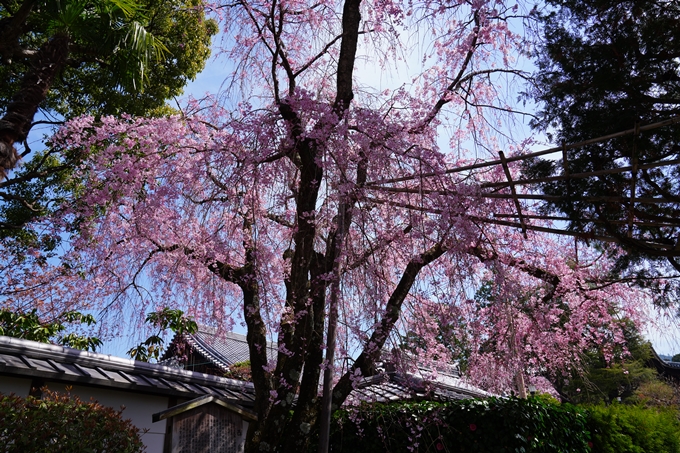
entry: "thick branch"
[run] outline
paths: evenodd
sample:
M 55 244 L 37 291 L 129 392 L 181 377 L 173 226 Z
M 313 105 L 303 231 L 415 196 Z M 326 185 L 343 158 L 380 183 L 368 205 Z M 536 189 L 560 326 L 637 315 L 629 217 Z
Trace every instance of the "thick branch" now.
M 444 254 L 447 249 L 440 243 L 410 261 L 407 266 L 398 284 L 387 303 L 383 316 L 364 348 L 362 352 L 352 366 L 341 378 L 334 388 L 333 393 L 333 405 L 337 408 L 343 403 L 353 388 L 352 379 L 356 370 L 360 370 L 363 376 L 371 376 L 374 364 L 378 359 L 387 339 L 400 316 L 402 305 L 421 269 L 428 265 Z
M 301 451 L 306 448 L 308 440 L 302 427 L 306 424 L 314 424 L 317 418 L 318 410 L 318 385 L 322 368 L 323 356 L 323 347 L 325 320 L 325 308 L 327 285 L 325 256 L 316 252 L 311 270 L 310 311 L 304 318 L 304 367 L 295 410 L 290 425 L 294 431 L 288 433 L 285 439 L 287 445 L 283 451 Z
M 6 59 L 10 59 L 18 53 L 22 54 L 26 51 L 19 46 L 19 37 L 24 33 L 24 25 L 37 1 L 38 0 L 25 0 L 17 11 L 11 16 L 0 20 L 0 56 Z
M 259 293 L 259 289 L 254 270 L 252 251 L 248 253 L 248 262 L 244 267 L 243 277 L 240 283 L 244 298 L 244 317 L 247 327 L 247 338 L 251 367 L 251 373 L 256 393 L 255 410 L 260 420 L 264 420 L 269 409 L 269 393 L 272 387 L 271 377 L 268 371 L 266 327 L 261 315 Z
M 256 394 L 255 405 L 255 410 L 260 420 L 265 420 L 270 407 L 269 396 L 272 385 L 270 373 L 266 371 L 268 366 L 267 357 L 267 350 L 266 327 L 261 315 L 258 283 L 255 268 L 255 251 L 250 242 L 246 240 L 244 244 L 245 250 L 245 264 L 240 267 L 235 267 L 216 261 L 209 264 L 208 268 L 214 273 L 222 278 L 239 286 L 243 294 L 243 303 L 244 317 L 247 327 L 247 340 L 251 365 L 251 373 Z M 250 222 L 246 220 L 244 224 L 244 230 L 250 235 Z
M 361 0 L 346 0 L 344 5 L 342 22 L 343 32 L 337 71 L 337 88 L 336 97 L 333 109 L 340 118 L 344 112 L 348 107 L 354 96 L 353 91 L 353 73 L 358 41 L 360 20 L 361 22 L 360 8 Z
M 30 70 L 23 79 L 19 92 L 15 94 L 7 108 L 5 115 L 0 121 L 0 179 L 4 178 L 6 171 L 14 168 L 19 156 L 14 144 L 25 140 L 30 130 L 34 116 L 41 103 L 44 101 L 54 79 L 66 63 L 68 55 L 69 38 L 67 34 L 59 33 L 52 38 L 41 47 L 32 62 Z
M 361 152 L 359 161 L 357 165 L 357 170 L 355 190 L 349 194 L 343 195 L 346 199 L 338 206 L 343 210 L 337 214 L 343 216 L 343 221 L 346 226 L 344 233 L 345 237 L 349 231 L 349 224 L 351 226 L 353 209 L 358 199 L 358 191 L 362 189 L 366 183 L 368 167 L 368 159 L 364 152 Z M 333 257 L 337 256 L 340 251 L 337 245 L 345 240 L 340 241 L 337 229 L 331 234 L 328 250 L 325 256 L 330 260 L 327 264 L 326 272 L 331 272 L 333 265 Z

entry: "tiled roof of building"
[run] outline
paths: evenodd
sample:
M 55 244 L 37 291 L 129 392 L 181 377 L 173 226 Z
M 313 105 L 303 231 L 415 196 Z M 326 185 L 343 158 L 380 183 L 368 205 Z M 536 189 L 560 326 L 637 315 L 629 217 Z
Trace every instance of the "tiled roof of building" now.
M 654 349 L 655 348 L 651 348 L 652 352 L 652 356 L 648 364 L 655 367 L 659 373 L 665 376 L 671 377 L 677 380 L 680 380 L 680 363 L 676 362 L 668 362 L 661 359 Z
M 362 379 L 356 384 L 348 404 L 361 401 L 372 402 L 386 402 L 402 400 L 424 400 L 449 401 L 463 399 L 488 397 L 492 395 L 471 385 L 458 376 L 440 373 L 436 378 L 426 379 L 411 373 L 386 372 Z M 427 374 L 427 370 L 420 370 Z
M 250 383 L 176 368 L 159 364 L 153 364 L 101 354 L 9 337 L 0 336 L 0 375 L 41 378 L 46 380 L 74 384 L 81 384 L 123 389 L 147 394 L 172 395 L 190 399 L 211 396 L 246 407 L 252 407 L 254 400 L 254 386 Z M 383 371 L 374 376 L 363 378 L 356 385 L 347 403 L 361 402 L 385 402 L 401 400 L 420 400 L 424 399 L 444 401 L 477 397 L 486 397 L 491 395 L 468 384 L 454 372 L 439 372 L 435 379 L 424 379 L 416 374 L 391 371 Z M 232 333 L 216 336 L 203 329 L 189 339 L 194 347 L 202 349 L 207 357 L 213 356 L 216 362 L 225 365 L 241 362 L 248 359 L 245 336 Z M 275 348 L 270 343 L 270 359 L 275 360 Z M 419 370 L 423 376 L 431 374 L 428 370 Z
M 196 333 L 173 338 L 171 345 L 166 351 L 173 351 L 174 343 L 184 340 L 194 349 L 215 365 L 226 372 L 232 364 L 248 361 L 250 358 L 246 336 L 244 335 L 231 332 L 219 332 L 214 328 L 204 326 L 200 326 Z M 268 361 L 275 361 L 277 352 L 275 343 L 268 343 L 267 351 Z M 168 352 L 162 359 L 169 359 Z
M 171 395 L 189 398 L 194 398 L 206 395 L 213 395 L 241 405 L 252 406 L 254 399 L 254 389 L 252 383 L 214 376 L 161 365 L 142 362 L 91 352 L 15 338 L 0 336 L 0 374 L 24 377 L 28 376 L 66 383 L 93 385 L 130 390 L 151 394 Z
M 443 364 L 439 370 L 435 379 L 425 379 L 414 374 L 394 371 L 380 373 L 374 376 L 364 378 L 358 382 L 350 400 L 385 402 L 398 400 L 423 399 L 431 399 L 444 401 L 477 397 L 488 397 L 490 394 L 469 384 L 458 375 L 455 367 Z M 214 329 L 201 326 L 196 334 L 185 335 L 182 339 L 174 338 L 173 343 L 183 340 L 213 364 L 225 371 L 233 364 L 249 360 L 249 351 L 245 336 L 231 332 L 219 333 Z M 268 343 L 268 357 L 270 361 L 276 360 L 276 347 L 275 343 Z M 433 374 L 430 370 L 422 369 L 420 374 L 424 376 Z M 172 344 L 167 351 L 173 351 Z

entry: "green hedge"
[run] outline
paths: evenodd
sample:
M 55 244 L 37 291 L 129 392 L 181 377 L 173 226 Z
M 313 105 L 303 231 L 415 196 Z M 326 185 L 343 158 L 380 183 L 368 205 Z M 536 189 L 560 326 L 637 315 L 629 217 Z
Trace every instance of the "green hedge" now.
M 588 407 L 594 450 L 603 453 L 680 453 L 680 424 L 677 410 L 653 408 L 646 408 L 642 406 L 634 406 L 616 404 L 608 406 L 599 405 Z
M 420 402 L 405 402 L 386 404 L 367 405 L 355 410 L 336 412 L 331 440 L 332 451 L 336 453 L 419 452 L 530 452 L 571 453 L 590 452 L 589 441 L 588 418 L 585 412 L 572 406 L 551 403 L 538 398 L 521 399 L 515 398 L 490 398 L 482 400 L 463 400 L 450 403 Z
M 609 453 L 680 453 L 680 425 L 677 411 L 622 405 L 577 407 L 538 397 L 533 397 L 525 400 L 516 398 L 491 398 L 483 400 L 465 400 L 449 403 L 417 402 L 365 405 L 355 410 L 336 411 L 331 436 L 332 453 L 368 453 L 461 452 L 526 453 L 530 452 Z
M 122 420 L 121 412 L 94 402 L 84 403 L 76 397 L 61 395 L 44 390 L 44 398 L 38 399 L 30 396 L 24 399 L 15 395 L 0 395 L 0 453 L 133 453 L 142 452 L 145 448 L 139 435 L 139 430 L 128 420 Z

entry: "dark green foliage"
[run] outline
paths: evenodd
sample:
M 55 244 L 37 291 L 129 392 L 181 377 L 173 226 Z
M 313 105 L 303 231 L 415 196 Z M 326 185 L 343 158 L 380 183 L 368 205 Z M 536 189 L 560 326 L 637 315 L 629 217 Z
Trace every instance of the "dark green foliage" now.
M 590 439 L 585 412 L 573 406 L 558 404 L 542 398 L 534 397 L 525 400 L 514 398 L 491 398 L 484 400 L 464 400 L 448 403 L 424 402 L 403 402 L 388 404 L 365 405 L 356 411 L 350 410 L 336 412 L 331 440 L 332 451 L 353 453 L 398 452 L 524 452 L 577 453 L 590 451 L 588 444 Z
M 139 2 L 142 7 L 140 21 L 148 32 L 158 38 L 166 50 L 159 55 L 158 61 L 150 61 L 143 73 L 143 80 L 136 81 L 129 75 L 132 69 L 128 61 L 121 59 L 119 64 L 103 65 L 85 58 L 78 65 L 66 68 L 59 85 L 54 87 L 47 101 L 50 108 L 68 117 L 81 114 L 119 114 L 123 112 L 138 115 L 158 113 L 167 100 L 182 93 L 184 86 L 200 72 L 210 54 L 211 37 L 217 32 L 217 23 L 204 17 L 202 2 L 195 0 L 144 0 Z
M 122 411 L 117 411 L 94 402 L 85 403 L 74 397 L 53 393 L 44 389 L 42 400 L 30 396 L 25 399 L 14 395 L 0 395 L 0 453 L 137 453 L 145 450 L 139 431 L 130 421 L 122 419 Z
M 59 240 L 51 235 L 35 229 L 23 228 L 26 224 L 51 212 L 63 202 L 73 188 L 69 185 L 68 180 L 73 166 L 80 161 L 80 157 L 75 155 L 61 155 L 55 150 L 46 150 L 35 154 L 32 159 L 24 164 L 12 182 L 7 182 L 7 189 L 0 189 L 0 198 L 5 191 L 7 197 L 0 204 L 0 240 L 4 240 L 7 246 L 11 248 L 16 256 L 29 253 L 26 249 L 33 247 L 43 251 L 45 258 L 51 257 Z
M 576 372 L 569 376 L 558 376 L 551 380 L 556 389 L 565 400 L 575 404 L 588 403 L 592 404 L 613 402 L 619 398 L 623 401 L 634 397 L 635 391 L 643 384 L 658 381 L 657 370 L 648 366 L 652 355 L 651 344 L 640 336 L 631 323 L 626 323 L 627 327 L 624 331 L 626 342 L 627 351 L 619 350 L 609 351 L 614 357 L 607 358 L 602 350 L 592 349 L 583 352 L 583 370 Z
M 491 398 L 484 400 L 465 400 L 448 403 L 422 402 L 397 402 L 389 404 L 365 405 L 357 409 L 337 411 L 334 416 L 330 450 L 335 453 L 420 452 L 514 452 L 578 453 L 583 452 L 614 453 L 680 453 L 680 426 L 676 410 L 617 404 L 579 407 L 560 403 L 548 397 L 538 396 L 525 400 L 514 398 Z
M 170 329 L 177 335 L 190 334 L 195 333 L 198 329 L 197 323 L 192 318 L 184 316 L 184 312 L 180 310 L 166 307 L 157 312 L 152 312 L 148 314 L 145 321 L 158 329 L 157 333 L 152 335 L 139 345 L 129 350 L 127 353 L 130 357 L 136 360 L 148 362 L 153 359 L 158 360 L 163 350 L 164 341 L 161 336 L 163 331 Z
M 166 100 L 181 93 L 183 87 L 201 71 L 210 53 L 211 38 L 217 31 L 217 23 L 206 18 L 200 0 L 99 0 L 95 2 L 80 2 L 75 0 L 51 1 L 34 6 L 22 24 L 22 32 L 16 38 L 16 48 L 9 42 L 3 43 L 0 47 L 9 56 L 0 62 L 0 106 L 4 107 L 18 90 L 23 76 L 30 68 L 30 61 L 19 52 L 20 48 L 35 50 L 52 37 L 57 29 L 67 29 L 70 39 L 68 65 L 54 82 L 41 108 L 68 118 L 87 113 L 95 115 L 127 113 L 144 116 L 162 107 Z M 137 35 L 147 33 L 157 41 L 156 49 L 149 49 L 150 54 L 141 60 L 131 54 L 140 48 L 127 48 L 134 31 Z M 17 17 L 19 8 L 25 1 L 7 1 L 0 4 L 0 19 L 10 20 Z
M 542 17 L 546 38 L 536 54 L 538 69 L 533 97 L 541 102 L 542 110 L 533 125 L 552 136 L 559 143 L 575 143 L 671 118 L 680 114 L 680 6 L 679 2 L 660 0 L 548 0 L 550 13 Z M 668 264 L 680 271 L 675 247 L 680 229 L 662 224 L 679 218 L 680 168 L 675 164 L 662 167 L 640 168 L 634 175 L 630 172 L 595 176 L 567 181 L 545 182 L 539 185 L 545 194 L 560 197 L 547 203 L 548 210 L 564 214 L 572 219 L 568 227 L 574 231 L 617 237 L 628 253 L 619 259 L 618 271 L 629 271 L 625 276 L 656 290 L 657 302 L 666 303 L 677 298 L 678 287 L 653 281 L 648 278 L 668 273 Z M 586 146 L 568 151 L 569 174 L 585 173 L 630 166 L 652 165 L 680 157 L 680 128 L 675 125 Z M 527 165 L 525 177 L 533 178 L 562 174 L 563 163 L 536 160 Z M 624 200 L 583 199 L 586 197 L 630 197 L 633 193 L 637 199 L 665 199 L 666 203 L 630 203 Z M 632 215 L 638 222 L 632 229 L 629 224 Z M 653 265 L 643 265 L 644 260 L 656 261 Z M 652 244 L 659 244 L 669 252 L 665 252 Z
M 650 409 L 639 406 L 620 405 L 616 404 L 607 406 L 600 405 L 588 407 L 590 418 L 589 422 L 594 446 L 593 451 L 605 453 L 680 453 L 680 423 L 677 417 L 677 409 Z
M 67 328 L 66 324 L 83 324 L 89 326 L 97 322 L 91 314 L 83 314 L 77 311 L 66 312 L 51 320 L 41 320 L 36 309 L 25 313 L 5 310 L 0 310 L 0 335 L 13 337 L 45 343 L 56 343 L 76 349 L 95 351 L 102 343 L 99 338 L 78 334 L 73 332 L 65 334 Z
M 6 151 L 23 141 L 31 128 L 36 109 L 40 109 L 49 119 L 61 120 L 87 114 L 95 116 L 126 113 L 134 115 L 162 115 L 172 111 L 165 104 L 167 100 L 182 93 L 183 87 L 201 71 L 210 53 L 211 40 L 218 30 L 216 22 L 206 18 L 201 0 L 99 0 L 92 2 L 72 0 L 38 2 L 14 0 L 0 3 L 0 116 L 3 120 L 0 135 L 0 143 Z M 47 238 L 25 226 L 33 220 L 54 211 L 73 188 L 64 186 L 73 169 L 79 164 L 82 156 L 65 154 L 50 148 L 34 153 L 27 146 L 23 153 L 24 165 L 16 169 L 5 182 L 0 168 L 0 240 L 12 238 L 18 247 L 33 248 L 46 251 L 47 257 L 57 238 Z M 62 50 L 67 56 L 66 63 L 58 64 L 50 61 L 38 66 L 54 68 L 57 74 L 47 80 L 36 71 L 32 55 L 52 41 L 56 34 L 66 36 Z M 41 93 L 26 94 L 26 82 L 33 77 L 46 82 Z M 22 109 L 16 110 L 16 99 L 23 99 Z M 9 169 L 14 166 L 3 162 L 0 154 L 0 165 Z M 20 249 L 16 254 L 27 253 Z

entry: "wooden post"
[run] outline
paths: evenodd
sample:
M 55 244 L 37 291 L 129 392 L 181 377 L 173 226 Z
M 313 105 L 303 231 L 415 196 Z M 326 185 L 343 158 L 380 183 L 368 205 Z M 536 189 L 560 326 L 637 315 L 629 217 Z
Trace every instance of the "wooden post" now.
M 499 154 L 506 177 L 510 185 L 511 194 L 519 217 L 519 221 L 521 225 L 524 238 L 527 239 L 527 231 L 526 224 L 517 195 L 516 191 L 507 162 L 506 158 L 503 151 L 499 151 Z
M 326 358 L 326 367 L 324 371 L 322 402 L 321 413 L 319 422 L 320 426 L 319 444 L 318 453 L 328 453 L 329 449 L 330 429 L 330 422 L 332 410 L 332 395 L 334 364 L 334 357 L 336 345 L 337 320 L 338 316 L 338 301 L 340 289 L 340 281 L 341 267 L 339 262 L 345 233 L 344 216 L 345 218 L 345 202 L 340 202 L 338 210 L 338 224 L 337 231 L 338 237 L 333 266 L 333 280 L 331 284 L 331 291 L 329 305 L 329 315 L 327 335 Z

